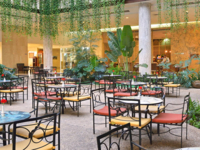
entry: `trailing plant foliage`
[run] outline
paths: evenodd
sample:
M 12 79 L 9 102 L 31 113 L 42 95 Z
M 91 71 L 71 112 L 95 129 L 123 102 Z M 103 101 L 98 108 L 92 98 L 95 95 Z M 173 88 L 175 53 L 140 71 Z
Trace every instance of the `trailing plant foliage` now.
M 100 39 L 96 38 L 96 37 L 95 33 L 91 32 L 87 31 L 89 32 L 85 32 L 79 33 L 73 37 L 70 41 L 71 41 L 76 51 L 76 62 L 75 67 L 72 68 L 73 73 L 77 76 L 75 77 L 81 78 L 84 80 L 89 78 L 94 72 L 105 72 L 106 70 L 105 63 L 107 60 L 107 58 L 99 58 L 95 55 L 94 51 L 96 47 L 98 47 L 99 46 L 93 44 Z
M 174 27 L 178 27 L 182 24 L 180 23 L 183 22 L 185 23 L 183 24 L 186 29 L 187 25 L 187 24 L 189 20 L 189 13 L 191 14 L 195 14 L 196 27 L 197 26 L 198 26 L 199 17 L 200 7 L 200 1 L 198 0 L 190 1 L 192 0 L 157 0 L 158 18 L 159 22 L 162 23 L 162 18 L 165 18 L 163 19 L 165 23 L 170 23 L 172 30 Z M 188 9 L 190 7 L 194 7 L 194 9 L 191 9 L 189 12 Z
M 190 98 L 189 103 L 189 111 L 188 109 L 189 121 L 188 119 L 189 124 L 194 126 L 200 129 L 200 105 L 199 101 L 194 101 L 196 100 L 192 101 Z
M 123 5 L 125 0 L 0 0 L 1 25 L 2 31 L 5 32 L 10 32 L 14 31 L 18 33 L 22 33 L 31 36 L 31 35 L 39 33 L 40 36 L 50 36 L 55 38 L 59 33 L 68 32 L 87 30 L 98 30 L 102 28 L 110 27 L 110 14 L 114 13 L 115 20 L 117 28 L 121 22 L 121 16 L 124 11 Z M 111 12 L 110 6 L 114 6 L 114 12 Z

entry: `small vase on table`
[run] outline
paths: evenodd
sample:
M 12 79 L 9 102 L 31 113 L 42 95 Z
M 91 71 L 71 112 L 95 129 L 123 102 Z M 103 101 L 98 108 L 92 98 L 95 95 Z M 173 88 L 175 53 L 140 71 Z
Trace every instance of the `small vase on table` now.
M 1 101 L 2 105 L 1 116 L 5 116 L 4 108 L 4 104 L 8 101 L 6 99 L 2 99 Z

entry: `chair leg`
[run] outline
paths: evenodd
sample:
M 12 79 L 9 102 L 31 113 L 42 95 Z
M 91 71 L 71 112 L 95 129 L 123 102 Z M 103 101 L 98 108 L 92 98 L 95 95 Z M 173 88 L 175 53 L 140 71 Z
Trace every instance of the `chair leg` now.
M 79 118 L 79 102 L 76 103 L 77 107 L 77 115 Z
M 105 127 L 107 127 L 107 116 L 105 116 Z
M 93 134 L 95 134 L 95 120 L 94 111 L 93 114 Z
M 23 104 L 24 102 L 24 90 L 23 92 Z
M 186 139 L 188 139 L 187 136 L 188 128 L 188 124 L 186 120 Z
M 60 131 L 58 131 L 58 150 L 60 150 Z
M 91 112 L 91 98 L 90 100 L 90 114 Z
M 28 88 L 27 90 L 27 101 L 28 99 Z
M 159 137 L 160 135 L 160 124 L 158 122 L 157 127 L 157 131 Z
M 181 149 L 182 147 L 182 124 L 181 126 Z
M 139 129 L 139 145 L 141 145 L 141 129 Z
M 150 143 L 152 146 L 152 121 L 150 124 Z

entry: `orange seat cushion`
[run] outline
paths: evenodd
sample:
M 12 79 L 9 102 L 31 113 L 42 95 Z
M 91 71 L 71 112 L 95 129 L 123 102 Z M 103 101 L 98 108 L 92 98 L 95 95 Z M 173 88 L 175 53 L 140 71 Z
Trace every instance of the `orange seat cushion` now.
M 132 93 L 128 93 L 118 92 L 119 93 L 115 93 L 114 96 L 123 96 L 121 97 L 126 96 L 134 96 L 138 94 L 133 92 Z
M 93 112 L 97 114 L 105 116 L 109 116 L 109 113 L 108 106 L 104 106 L 104 107 L 98 110 L 94 109 Z M 117 111 L 112 109 L 111 108 L 110 114 L 111 112 L 111 116 L 116 116 L 117 114 Z M 118 113 L 125 112 L 126 110 L 126 108 L 120 108 L 121 112 L 119 111 Z
M 182 118 L 182 114 L 178 114 L 168 113 L 161 113 L 153 119 L 152 120 L 153 123 L 165 123 L 163 124 L 170 123 L 181 123 L 186 120 L 187 116 L 186 114 L 183 118 L 183 121 Z
M 125 89 L 114 89 L 114 92 L 124 92 L 128 90 Z M 109 89 L 105 90 L 105 92 L 109 93 L 113 93 L 113 89 Z

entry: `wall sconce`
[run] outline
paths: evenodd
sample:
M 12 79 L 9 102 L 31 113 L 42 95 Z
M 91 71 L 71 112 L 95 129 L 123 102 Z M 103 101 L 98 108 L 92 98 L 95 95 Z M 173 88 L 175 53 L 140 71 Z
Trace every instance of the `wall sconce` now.
M 171 50 L 168 52 L 171 53 Z
M 165 50 L 165 54 L 166 53 L 169 51 Z

